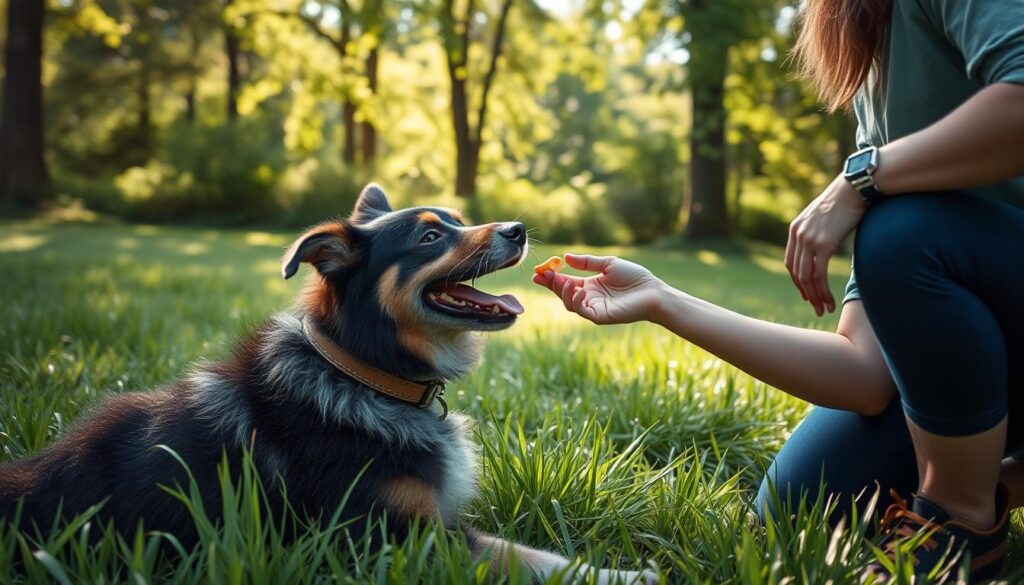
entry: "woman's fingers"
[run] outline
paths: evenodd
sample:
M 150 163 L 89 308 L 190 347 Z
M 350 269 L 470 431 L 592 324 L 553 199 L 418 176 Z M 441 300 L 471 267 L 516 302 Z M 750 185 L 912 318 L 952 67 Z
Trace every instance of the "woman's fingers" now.
M 800 285 L 808 301 L 814 309 L 815 313 L 820 317 L 823 313 L 822 302 L 815 290 L 813 279 L 813 251 L 803 240 L 798 244 L 797 261 L 798 267 L 797 272 Z
M 604 256 L 582 255 L 567 253 L 564 257 L 568 265 L 573 268 L 593 272 L 604 272 L 616 258 L 611 256 Z
M 784 263 L 791 277 L 792 282 L 800 294 L 803 300 L 807 300 L 807 297 L 798 279 L 797 273 L 798 267 L 796 259 L 798 248 L 798 242 L 796 234 L 799 223 L 795 220 L 790 225 L 785 254 L 785 258 Z
M 574 294 L 577 289 L 571 280 L 566 279 L 561 288 L 560 295 L 566 310 L 574 312 L 572 300 Z
M 586 291 L 582 288 L 577 288 L 574 293 L 572 299 L 572 310 L 580 315 L 592 320 L 591 314 L 593 310 L 586 306 L 585 307 Z
M 561 299 L 566 310 L 576 313 L 592 321 L 597 323 L 598 313 L 594 307 L 587 302 L 587 292 L 584 286 L 584 279 L 578 277 L 562 275 L 549 270 L 542 274 L 535 274 L 532 281 L 551 290 Z
M 829 312 L 835 311 L 835 302 L 830 290 L 827 278 L 828 274 L 828 264 L 830 260 L 830 255 L 826 253 L 824 249 L 820 249 L 814 254 L 813 267 L 813 273 L 814 287 L 817 295 L 824 307 Z
M 576 287 L 583 286 L 583 279 L 579 277 L 565 275 L 548 270 L 541 274 L 535 274 L 532 278 L 534 283 L 545 287 L 560 295 L 562 287 L 567 280 L 573 282 Z

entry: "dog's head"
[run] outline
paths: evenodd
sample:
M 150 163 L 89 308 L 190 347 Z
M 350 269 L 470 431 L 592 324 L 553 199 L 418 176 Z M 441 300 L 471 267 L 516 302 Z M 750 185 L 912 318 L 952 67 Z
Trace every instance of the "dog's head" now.
M 385 193 L 373 183 L 363 190 L 349 219 L 329 221 L 312 228 L 296 240 L 282 258 L 282 274 L 286 279 L 294 275 L 303 261 L 317 269 L 300 299 L 301 308 L 316 318 L 345 350 L 373 364 L 409 378 L 432 377 L 451 378 L 462 374 L 476 361 L 479 352 L 474 332 L 500 330 L 511 326 L 524 309 L 513 295 L 491 295 L 466 284 L 480 276 L 518 264 L 525 256 L 528 242 L 523 224 L 514 222 L 466 226 L 458 212 L 447 208 L 427 207 L 392 210 Z

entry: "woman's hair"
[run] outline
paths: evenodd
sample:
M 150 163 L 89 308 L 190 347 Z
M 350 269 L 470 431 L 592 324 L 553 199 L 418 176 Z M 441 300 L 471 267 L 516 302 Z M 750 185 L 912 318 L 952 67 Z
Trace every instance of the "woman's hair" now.
M 890 16 L 891 0 L 805 0 L 799 22 L 800 32 L 793 50 L 801 74 L 815 84 L 821 99 L 830 111 L 849 107 L 854 96 L 867 79 L 871 70 L 879 63 L 879 50 Z

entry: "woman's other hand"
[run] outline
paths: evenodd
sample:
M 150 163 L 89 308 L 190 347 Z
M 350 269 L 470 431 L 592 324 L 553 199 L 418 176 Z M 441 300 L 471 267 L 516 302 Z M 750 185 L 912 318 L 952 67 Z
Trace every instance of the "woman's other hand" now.
M 597 324 L 622 324 L 651 319 L 660 301 L 667 293 L 664 283 L 643 266 L 615 257 L 604 257 L 585 255 L 565 254 L 565 260 L 570 267 L 580 270 L 600 273 L 594 276 L 582 277 L 566 275 L 549 270 L 533 276 L 534 282 L 551 290 L 561 298 L 566 308 Z
M 804 299 L 810 302 L 818 316 L 835 310 L 835 302 L 828 285 L 828 264 L 831 257 L 837 252 L 844 241 L 859 223 L 867 207 L 861 195 L 840 175 L 791 222 L 785 256 L 785 265 Z

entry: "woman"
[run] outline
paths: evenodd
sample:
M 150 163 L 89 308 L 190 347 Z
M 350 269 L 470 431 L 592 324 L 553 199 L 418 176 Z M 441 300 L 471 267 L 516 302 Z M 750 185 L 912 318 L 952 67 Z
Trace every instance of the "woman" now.
M 858 118 L 858 141 L 865 149 L 849 157 L 845 170 L 791 224 L 785 262 L 797 288 L 819 316 L 836 308 L 826 280 L 829 259 L 856 227 L 854 266 L 836 333 L 800 329 L 744 317 L 669 288 L 644 268 L 617 258 L 567 255 L 571 267 L 601 273 L 585 279 L 548 272 L 533 279 L 561 296 L 566 308 L 598 324 L 654 321 L 770 384 L 818 405 L 779 453 L 758 496 L 758 509 L 766 505 L 769 481 L 784 499 L 816 494 L 822 478 L 829 492 L 854 496 L 877 482 L 886 491 L 915 494 L 910 503 L 896 497 L 883 522 L 890 547 L 927 525 L 937 530 L 916 552 L 918 572 L 930 572 L 950 546 L 971 556 L 972 580 L 998 575 L 1005 557 L 1008 510 L 1024 502 L 1024 471 L 1010 456 L 1024 449 L 1024 212 L 1001 201 L 1024 199 L 1024 0 L 807 0 L 795 54 L 831 110 L 852 106 Z M 881 565 L 868 570 L 884 575 Z

